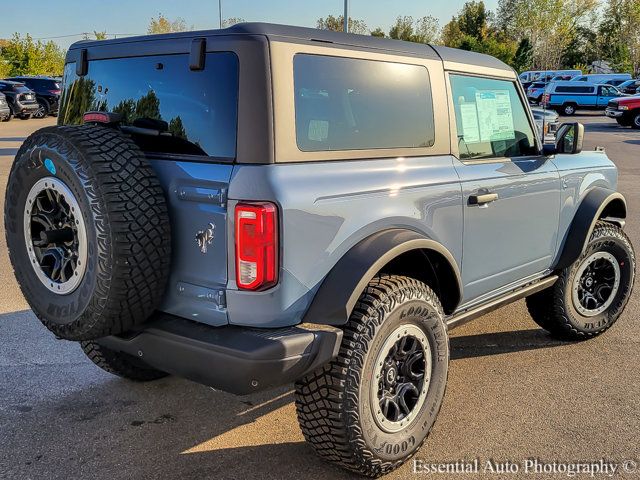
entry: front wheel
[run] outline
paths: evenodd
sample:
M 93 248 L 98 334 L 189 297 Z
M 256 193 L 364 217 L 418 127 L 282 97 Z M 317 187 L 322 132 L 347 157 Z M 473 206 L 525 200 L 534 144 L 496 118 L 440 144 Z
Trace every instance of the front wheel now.
M 422 446 L 435 421 L 443 399 L 448 374 L 449 344 L 442 306 L 434 292 L 424 284 L 409 277 L 382 275 L 373 279 L 362 294 L 344 330 L 344 338 L 338 357 L 328 365 L 296 382 L 296 406 L 299 422 L 305 438 L 320 456 L 358 474 L 374 477 L 387 473 L 403 464 Z
M 555 337 L 566 340 L 581 340 L 591 338 L 601 334 L 613 325 L 622 313 L 630 297 L 635 277 L 635 254 L 630 241 L 622 229 L 610 223 L 598 221 L 584 252 L 574 264 L 561 271 L 558 280 L 553 286 L 526 299 L 526 303 L 533 320 Z
M 631 123 L 630 121 L 631 126 L 635 129 L 640 129 L 640 111 L 636 112 L 634 112 L 634 116 L 632 118 Z
M 576 106 L 573 104 L 564 104 L 562 108 L 562 113 L 567 116 L 571 116 L 575 114 L 576 110 Z
M 617 117 L 616 120 L 619 125 L 624 127 L 628 127 L 631 126 L 631 119 L 628 118 L 623 116 L 624 117 Z

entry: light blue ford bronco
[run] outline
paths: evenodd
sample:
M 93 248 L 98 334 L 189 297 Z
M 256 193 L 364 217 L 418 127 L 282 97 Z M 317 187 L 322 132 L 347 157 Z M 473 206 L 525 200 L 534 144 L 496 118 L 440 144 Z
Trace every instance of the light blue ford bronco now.
M 5 222 L 11 260 L 24 295 L 40 320 L 56 337 L 79 342 L 90 359 L 108 372 L 137 381 L 155 380 L 169 373 L 240 395 L 295 381 L 297 415 L 304 435 L 321 456 L 359 474 L 376 477 L 398 467 L 420 448 L 432 427 L 443 400 L 449 363 L 448 329 L 523 297 L 534 320 L 556 337 L 581 341 L 611 328 L 626 306 L 634 283 L 635 253 L 623 229 L 627 213 L 624 196 L 616 192 L 618 171 L 603 151 L 581 152 L 584 128 L 576 122 L 559 127 L 556 145 L 543 145 L 515 71 L 492 57 L 448 48 L 310 29 L 263 24 L 242 24 L 223 30 L 181 33 L 73 44 L 67 55 L 59 126 L 41 129 L 26 140 L 12 166 L 6 197 Z

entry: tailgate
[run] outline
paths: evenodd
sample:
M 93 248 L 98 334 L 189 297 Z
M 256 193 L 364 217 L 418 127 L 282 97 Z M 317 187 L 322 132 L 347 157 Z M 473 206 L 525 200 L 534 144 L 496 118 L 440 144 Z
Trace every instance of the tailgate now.
M 225 293 L 227 278 L 227 221 L 226 198 L 233 165 L 223 164 L 152 160 L 152 165 L 164 189 L 168 203 L 172 234 L 172 259 L 170 280 L 161 310 L 179 316 L 214 325 L 227 324 Z

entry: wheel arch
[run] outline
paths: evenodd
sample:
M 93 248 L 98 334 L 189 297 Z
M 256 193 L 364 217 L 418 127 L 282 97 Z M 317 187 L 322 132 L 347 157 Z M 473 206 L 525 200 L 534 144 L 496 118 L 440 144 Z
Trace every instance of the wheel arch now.
M 462 295 L 462 282 L 460 272 L 454 257 L 448 249 L 436 241 L 411 230 L 396 228 L 382 231 L 372 235 L 359 242 L 342 257 L 323 280 L 303 318 L 303 322 L 308 323 L 335 325 L 345 325 L 360 295 L 374 276 L 380 273 L 384 273 L 410 276 L 426 283 L 435 291 L 443 305 L 444 313 L 451 314 L 460 302 Z
M 552 269 L 559 270 L 567 267 L 577 260 L 584 250 L 598 220 L 602 220 L 624 227 L 627 214 L 626 200 L 623 195 L 618 192 L 602 187 L 594 187 L 584 197 L 575 214 L 565 238 L 561 252 Z

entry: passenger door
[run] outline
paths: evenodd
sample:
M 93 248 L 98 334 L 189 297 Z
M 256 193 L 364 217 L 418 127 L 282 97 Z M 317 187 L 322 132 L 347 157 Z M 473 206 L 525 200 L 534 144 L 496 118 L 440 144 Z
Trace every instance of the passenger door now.
M 556 248 L 560 201 L 560 183 L 557 169 L 551 161 L 540 155 L 530 116 L 514 81 L 457 74 L 449 74 L 455 124 L 452 129 L 458 137 L 452 149 L 459 160 L 454 163 L 462 185 L 464 221 L 462 274 L 464 287 L 463 304 L 468 304 L 497 293 L 544 271 L 550 267 Z
M 605 108 L 607 105 L 609 100 L 613 98 L 620 96 L 619 91 L 615 87 L 602 85 L 598 87 L 597 107 Z

